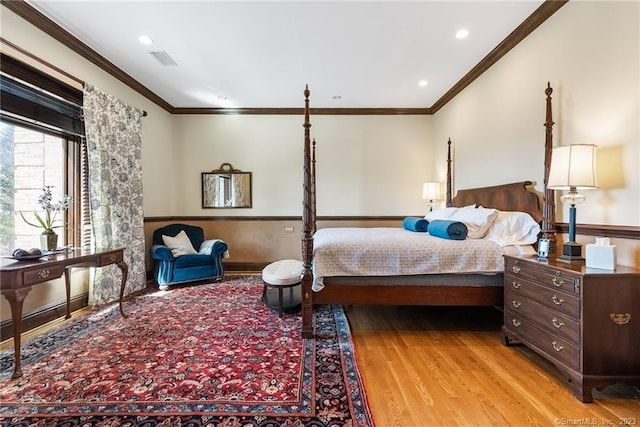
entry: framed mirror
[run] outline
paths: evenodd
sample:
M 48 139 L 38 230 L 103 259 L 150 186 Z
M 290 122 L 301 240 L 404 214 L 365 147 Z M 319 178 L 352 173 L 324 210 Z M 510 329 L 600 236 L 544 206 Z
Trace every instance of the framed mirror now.
M 223 163 L 220 168 L 209 172 L 202 172 L 202 208 L 252 208 L 252 173 L 234 169 L 230 163 Z

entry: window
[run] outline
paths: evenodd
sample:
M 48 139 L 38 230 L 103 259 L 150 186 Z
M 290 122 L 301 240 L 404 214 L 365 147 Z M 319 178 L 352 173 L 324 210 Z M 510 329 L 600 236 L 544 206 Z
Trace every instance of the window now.
M 45 186 L 51 186 L 54 202 L 60 200 L 67 192 L 68 186 L 66 180 L 66 154 L 70 147 L 72 151 L 74 142 L 57 135 L 48 134 L 36 129 L 31 129 L 0 120 L 0 166 L 3 172 L 0 184 L 3 202 L 0 208 L 0 225 L 2 229 L 0 245 L 0 253 L 10 253 L 15 248 L 28 249 L 41 246 L 39 238 L 42 230 L 27 224 L 21 217 L 20 212 L 31 222 L 36 223 L 33 212 L 41 210 L 37 202 Z M 61 225 L 56 230 L 59 236 L 58 245 L 62 246 L 69 244 L 75 244 L 71 227 L 66 226 L 74 223 L 73 206 L 69 212 L 60 212 L 55 225 Z
M 74 202 L 68 210 L 61 212 L 55 224 L 63 226 L 55 230 L 59 234 L 58 246 L 70 245 L 78 246 L 86 242 L 86 232 L 83 240 L 83 230 L 88 230 L 87 186 L 85 173 L 83 126 L 81 115 L 82 92 L 66 85 L 37 70 L 3 54 L 1 59 L 0 90 L 0 253 L 10 253 L 15 248 L 29 249 L 40 246 L 41 229 L 27 225 L 21 216 L 20 211 L 31 222 L 36 222 L 32 211 L 41 211 L 37 202 L 45 186 L 51 186 L 54 203 L 66 194 L 74 198 Z

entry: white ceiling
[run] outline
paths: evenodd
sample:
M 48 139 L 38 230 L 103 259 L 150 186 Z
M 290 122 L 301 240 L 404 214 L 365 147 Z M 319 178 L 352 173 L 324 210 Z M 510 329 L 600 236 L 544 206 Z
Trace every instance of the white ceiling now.
M 209 108 L 286 108 L 302 106 L 302 92 L 306 83 L 312 92 L 313 108 L 426 108 L 431 106 L 542 4 L 542 0 L 528 1 L 270 1 L 115 1 L 85 0 L 77 1 L 29 0 L 28 3 L 174 107 Z M 164 66 L 149 51 L 164 51 L 177 62 L 177 66 Z M 454 34 L 464 27 L 471 33 L 465 40 L 457 40 Z M 154 43 L 148 47 L 138 42 L 139 35 L 148 35 Z M 428 80 L 428 85 L 422 88 L 418 85 L 419 80 Z

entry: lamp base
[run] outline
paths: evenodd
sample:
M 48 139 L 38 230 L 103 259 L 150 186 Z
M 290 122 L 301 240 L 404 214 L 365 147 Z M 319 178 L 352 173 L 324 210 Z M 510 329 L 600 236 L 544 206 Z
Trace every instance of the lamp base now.
M 581 263 L 585 263 L 585 259 L 582 255 L 582 245 L 578 243 L 574 242 L 565 242 L 563 245 L 563 253 L 561 256 L 557 257 L 557 261 L 568 263 L 574 263 L 576 264 Z

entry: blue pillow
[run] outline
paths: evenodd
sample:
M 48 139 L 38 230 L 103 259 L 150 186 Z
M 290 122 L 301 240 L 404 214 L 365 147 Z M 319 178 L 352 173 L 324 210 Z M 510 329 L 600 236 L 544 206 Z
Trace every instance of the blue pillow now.
M 434 220 L 428 223 L 428 230 L 429 234 L 437 237 L 454 240 L 464 240 L 467 236 L 468 230 L 465 224 L 461 222 L 450 220 Z
M 417 217 L 406 217 L 403 221 L 403 225 L 404 229 L 411 231 L 418 232 L 427 232 L 429 223 L 426 219 Z

